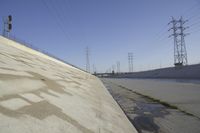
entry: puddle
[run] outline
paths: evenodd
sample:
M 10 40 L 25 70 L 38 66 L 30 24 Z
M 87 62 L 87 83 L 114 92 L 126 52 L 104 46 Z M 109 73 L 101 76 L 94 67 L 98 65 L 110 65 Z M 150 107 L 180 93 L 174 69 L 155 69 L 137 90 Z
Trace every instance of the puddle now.
M 160 133 L 160 128 L 158 124 L 156 123 L 155 122 L 155 118 L 164 118 L 165 116 L 170 114 L 170 113 L 165 106 L 159 103 L 157 103 L 153 101 L 152 100 L 135 93 L 129 90 L 122 88 L 118 86 L 111 85 L 106 84 L 105 86 L 109 89 L 108 90 L 115 100 L 116 100 L 131 122 L 137 130 L 140 133 Z
M 142 133 L 143 130 L 151 132 L 158 133 L 160 128 L 159 127 L 154 121 L 155 117 L 160 117 L 164 118 L 164 116 L 169 114 L 169 113 L 163 105 L 156 103 L 150 103 L 136 102 L 136 104 L 133 111 L 135 112 L 133 113 L 137 115 L 131 120 L 131 121 L 137 130 Z

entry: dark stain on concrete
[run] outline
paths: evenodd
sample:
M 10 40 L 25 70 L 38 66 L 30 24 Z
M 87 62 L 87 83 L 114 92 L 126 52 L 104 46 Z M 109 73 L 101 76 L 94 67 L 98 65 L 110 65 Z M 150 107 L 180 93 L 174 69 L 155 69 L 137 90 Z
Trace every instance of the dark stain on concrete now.
M 39 89 L 32 91 L 28 91 L 34 93 L 41 97 L 40 94 L 42 92 L 46 93 L 53 96 L 58 97 L 58 96 L 48 91 L 48 89 L 49 89 L 58 93 L 62 94 L 66 94 L 70 96 L 74 96 L 72 94 L 64 90 L 64 86 L 61 85 L 56 82 L 56 80 L 54 80 L 48 79 L 48 78 L 36 73 L 30 72 L 26 72 L 32 75 L 34 77 L 23 76 L 8 74 L 0 74 L 0 80 L 10 80 L 23 79 L 27 78 L 28 79 L 37 80 L 41 80 L 45 85 L 46 83 L 46 87 L 44 88 L 37 88 Z
M 154 120 L 156 118 L 164 118 L 165 116 L 170 114 L 170 113 L 165 106 L 159 103 L 152 101 L 152 100 L 135 93 L 134 92 L 122 87 L 115 85 L 111 83 L 104 82 L 105 85 L 107 86 L 108 90 L 113 97 L 117 102 L 125 113 L 131 122 L 135 127 L 139 133 L 147 132 L 156 133 L 160 133 L 160 128 Z
M 43 67 L 40 67 L 42 70 L 47 71 L 47 69 Z
M 159 127 L 154 121 L 154 118 L 159 117 L 164 118 L 166 114 L 167 116 L 169 113 L 164 106 L 158 103 L 148 103 L 140 102 L 136 102 L 136 106 L 134 108 L 134 114 L 138 114 L 137 115 L 132 121 L 134 125 L 139 132 L 142 132 L 142 130 L 150 131 L 151 132 L 158 133 L 160 128 Z
M 25 78 L 34 79 L 36 79 L 31 77 L 18 75 L 8 74 L 1 74 L 0 72 L 0 80 L 7 80 L 20 79 Z
M 7 64 L 5 62 L 0 60 L 0 62 L 3 64 Z
M 74 81 L 70 80 L 72 81 L 66 80 L 59 79 L 59 80 L 56 81 L 61 81 L 67 83 L 68 84 L 72 83 L 76 85 L 74 86 L 81 86 L 82 84 L 76 81 Z
M 23 113 L 22 113 L 8 109 L 2 106 L 0 106 L 0 112 L 5 115 L 11 117 L 16 117 L 16 118 L 20 117 Z
M 32 75 L 37 79 L 39 79 L 43 81 L 43 83 L 45 83 L 48 89 L 50 89 L 58 93 L 65 94 L 72 96 L 73 96 L 71 93 L 67 92 L 63 89 L 66 87 L 59 84 L 54 80 L 48 78 L 40 74 L 28 71 L 27 72 Z
M 74 126 L 82 132 L 85 133 L 94 133 L 93 131 L 87 128 L 82 125 L 77 121 L 68 115 L 62 112 L 62 109 L 61 109 L 54 105 L 46 101 L 42 101 L 37 103 L 35 103 L 28 101 L 32 105 L 25 106 L 17 110 L 11 110 L 4 107 L 0 106 L 0 112 L 5 115 L 11 117 L 19 118 L 20 116 L 24 115 L 28 115 L 40 120 L 42 120 L 50 116 L 55 116 L 65 121 L 66 121 Z
M 134 125 L 136 129 L 137 129 L 139 133 L 142 133 L 143 131 L 143 130 L 155 133 L 158 133 L 159 127 L 160 126 L 157 126 L 154 122 L 153 118 L 148 116 L 138 116 L 136 117 L 135 117 L 133 121 L 131 121 Z
M 77 121 L 71 117 L 62 112 L 62 110 L 54 105 L 51 104 L 45 101 L 43 101 L 41 102 L 32 104 L 31 106 L 26 106 L 18 110 L 20 112 L 22 112 L 36 118 L 41 119 L 41 120 L 46 118 L 46 117 L 54 115 L 61 119 L 70 123 L 80 130 L 84 133 L 92 133 L 94 132 L 90 130 L 82 125 Z
M 23 64 L 28 66 L 32 68 L 33 68 L 33 66 L 29 64 L 32 64 L 30 63 L 29 63 L 23 60 L 19 59 L 13 59 L 16 60 L 18 62 L 24 63 Z
M 72 94 L 64 90 L 65 86 L 63 86 L 56 82 L 56 80 L 53 80 L 46 77 L 37 73 L 27 71 L 27 73 L 31 74 L 34 77 L 23 76 L 8 74 L 0 74 L 0 80 L 9 80 L 20 79 L 24 78 L 36 80 L 40 80 L 46 85 L 45 89 L 38 88 L 39 91 L 39 89 L 44 92 L 55 96 L 55 95 L 49 92 L 48 93 L 48 89 L 52 89 L 51 90 L 61 94 L 66 94 L 70 96 L 74 96 Z

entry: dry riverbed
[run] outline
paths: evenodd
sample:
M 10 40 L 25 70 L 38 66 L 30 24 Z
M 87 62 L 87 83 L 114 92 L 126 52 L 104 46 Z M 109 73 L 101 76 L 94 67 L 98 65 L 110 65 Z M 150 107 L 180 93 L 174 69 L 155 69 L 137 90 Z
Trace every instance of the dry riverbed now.
M 180 110 L 175 106 L 171 106 L 170 104 L 161 102 L 159 100 L 149 97 L 146 96 L 120 85 L 115 84 L 108 80 L 104 79 L 102 79 L 103 82 L 106 87 L 110 93 L 123 110 L 129 119 L 138 131 L 140 133 L 200 133 L 200 119 L 196 117 L 191 114 L 189 114 Z

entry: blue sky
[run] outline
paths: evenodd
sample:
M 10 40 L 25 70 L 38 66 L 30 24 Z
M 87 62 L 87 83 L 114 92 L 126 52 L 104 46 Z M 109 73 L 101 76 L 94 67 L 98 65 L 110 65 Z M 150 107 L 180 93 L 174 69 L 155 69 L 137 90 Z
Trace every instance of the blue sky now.
M 168 38 L 170 32 L 167 32 L 168 28 L 167 24 L 173 16 L 178 19 L 181 15 L 190 21 L 186 25 L 191 27 L 187 31 L 190 35 L 185 38 L 188 55 L 189 64 L 200 63 L 200 56 L 199 52 L 200 46 L 200 0 L 0 0 L 0 15 L 1 19 L 0 24 L 2 26 L 2 18 L 10 14 L 13 16 L 13 29 L 11 34 L 22 40 L 30 43 L 37 47 L 46 51 L 79 67 L 85 69 L 86 61 L 85 49 L 88 46 L 90 50 L 90 60 L 91 70 L 94 63 L 98 72 L 103 72 L 115 65 L 117 61 L 120 61 L 121 71 L 128 71 L 128 52 L 133 52 L 134 58 L 134 71 L 138 71 L 171 66 L 173 65 L 173 40 Z M 2 33 L 2 28 L 0 30 Z

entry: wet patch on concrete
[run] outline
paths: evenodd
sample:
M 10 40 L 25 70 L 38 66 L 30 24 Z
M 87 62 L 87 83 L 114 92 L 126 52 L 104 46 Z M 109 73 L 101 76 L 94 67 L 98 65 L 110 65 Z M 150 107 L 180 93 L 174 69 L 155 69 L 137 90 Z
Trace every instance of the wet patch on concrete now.
M 140 133 L 177 133 L 181 132 L 183 133 L 192 132 L 199 133 L 200 129 L 198 125 L 200 123 L 199 119 L 187 114 L 173 106 L 169 105 L 166 103 L 160 102 L 160 101 L 141 94 L 128 89 L 122 86 L 111 83 L 103 80 L 104 83 L 106 87 L 110 93 L 116 101 L 127 116 L 128 118 L 138 131 Z M 191 124 L 192 123 L 191 127 L 185 126 Z M 184 121 L 187 120 L 189 121 Z
M 180 109 L 175 106 L 168 103 L 143 94 L 139 93 L 134 90 L 134 86 L 131 87 L 131 89 L 124 87 L 122 84 L 118 83 L 114 83 L 111 81 L 106 79 L 102 79 L 103 82 L 106 87 L 109 91 L 110 93 L 117 102 L 121 108 L 138 131 L 140 133 L 191 133 L 189 132 L 196 133 L 200 133 L 200 119 L 195 116 L 184 111 Z
M 167 116 L 169 113 L 164 106 L 158 103 L 148 103 L 140 102 L 136 102 L 136 106 L 134 108 L 134 113 L 138 115 L 132 120 L 132 122 L 135 126 L 138 131 L 142 132 L 144 130 L 152 132 L 158 133 L 160 128 L 159 127 L 154 121 L 154 118 L 159 117 L 160 117 L 164 118 L 166 114 Z
M 160 117 L 158 118 L 163 118 L 167 115 L 169 114 L 169 113 L 166 107 L 161 104 L 155 102 L 142 96 L 135 93 L 131 91 L 118 86 L 111 86 L 113 87 L 107 86 L 108 90 L 113 97 L 118 103 L 129 119 L 138 131 L 140 133 L 147 132 L 152 133 L 160 133 L 160 127 L 155 122 L 155 118 Z

